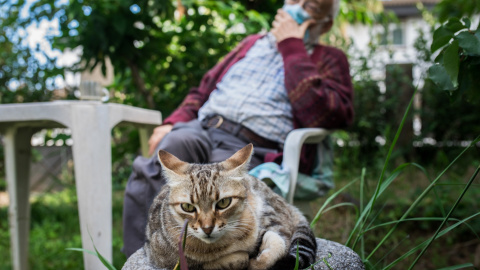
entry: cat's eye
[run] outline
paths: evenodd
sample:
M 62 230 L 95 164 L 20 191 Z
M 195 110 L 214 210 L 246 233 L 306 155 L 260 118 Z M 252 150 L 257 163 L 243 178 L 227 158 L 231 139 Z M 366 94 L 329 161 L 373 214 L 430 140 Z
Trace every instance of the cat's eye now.
M 217 201 L 216 208 L 219 209 L 224 209 L 228 207 L 231 203 L 232 199 L 230 198 L 225 198 L 223 199 L 218 202 Z
M 181 206 L 182 210 L 186 212 L 194 212 L 196 210 L 194 206 L 190 204 L 186 203 L 182 203 Z

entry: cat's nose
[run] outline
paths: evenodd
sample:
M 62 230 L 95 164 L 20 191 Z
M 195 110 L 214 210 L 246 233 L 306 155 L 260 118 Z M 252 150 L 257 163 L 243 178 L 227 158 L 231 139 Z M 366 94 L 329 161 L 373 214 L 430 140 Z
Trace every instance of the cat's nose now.
M 208 237 L 212 232 L 214 228 L 213 226 L 208 226 L 210 227 L 202 227 L 202 229 L 206 235 L 207 233 Z

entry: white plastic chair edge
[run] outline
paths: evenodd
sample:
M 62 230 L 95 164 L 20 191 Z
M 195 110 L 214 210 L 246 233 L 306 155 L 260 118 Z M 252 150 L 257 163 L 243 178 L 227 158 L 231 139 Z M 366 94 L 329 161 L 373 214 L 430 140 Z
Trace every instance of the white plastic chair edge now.
M 290 185 L 289 190 L 287 196 L 287 201 L 292 205 L 297 181 L 300 158 L 300 155 L 303 144 L 307 143 L 312 144 L 317 144 L 322 142 L 332 131 L 327 129 L 319 128 L 302 128 L 291 131 L 289 134 L 288 133 L 284 146 L 282 168 L 288 168 L 290 176 Z

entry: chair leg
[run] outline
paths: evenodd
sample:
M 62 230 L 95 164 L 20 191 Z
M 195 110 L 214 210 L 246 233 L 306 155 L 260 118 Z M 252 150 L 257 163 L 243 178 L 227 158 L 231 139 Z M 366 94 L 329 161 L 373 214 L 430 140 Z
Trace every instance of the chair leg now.
M 111 148 L 110 129 L 108 125 L 109 119 L 105 117 L 109 115 L 96 111 L 95 108 L 87 104 L 84 107 L 78 106 L 72 114 L 73 121 L 71 126 L 73 143 L 73 156 L 75 171 L 75 179 L 78 202 L 80 223 L 80 229 L 82 240 L 82 248 L 89 250 L 94 251 L 94 245 L 98 251 L 107 261 L 112 262 L 112 203 Z M 96 257 L 84 252 L 83 256 L 84 260 L 84 269 L 88 270 L 101 269 L 105 269 L 101 261 Z M 96 119 L 96 121 L 91 121 L 88 119 Z
M 6 178 L 8 191 L 10 200 L 9 207 L 9 220 L 11 231 L 11 244 L 13 269 L 18 270 L 28 270 L 28 264 L 29 233 L 30 221 L 29 186 L 30 163 L 31 151 L 31 137 L 35 131 L 31 128 L 18 128 L 14 127 L 8 129 L 4 137 L 5 147 Z

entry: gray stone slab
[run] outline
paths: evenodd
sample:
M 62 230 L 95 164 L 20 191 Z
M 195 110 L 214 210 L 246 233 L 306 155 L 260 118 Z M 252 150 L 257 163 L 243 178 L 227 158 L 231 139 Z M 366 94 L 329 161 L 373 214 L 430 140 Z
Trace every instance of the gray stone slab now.
M 318 249 L 317 252 L 317 263 L 314 268 L 316 270 L 345 269 L 354 270 L 364 270 L 365 267 L 357 253 L 345 246 L 335 242 L 323 239 L 317 238 Z M 161 269 L 153 267 L 147 259 L 146 254 L 143 248 L 141 248 L 130 257 L 121 270 L 168 270 L 166 269 Z

